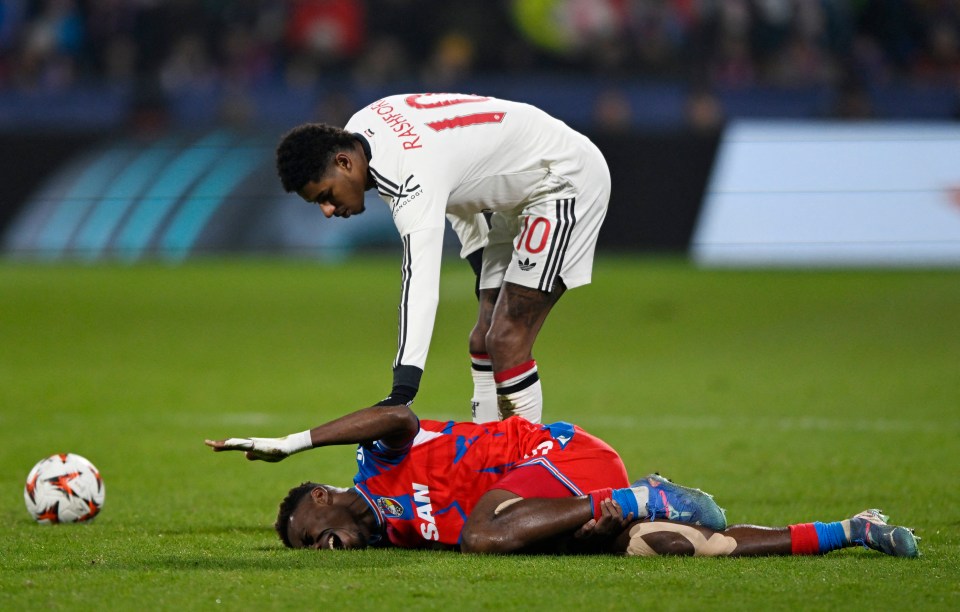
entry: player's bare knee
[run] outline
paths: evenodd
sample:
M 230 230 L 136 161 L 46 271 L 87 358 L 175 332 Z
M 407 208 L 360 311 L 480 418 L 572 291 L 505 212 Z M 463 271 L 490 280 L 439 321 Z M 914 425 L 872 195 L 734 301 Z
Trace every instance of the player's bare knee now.
M 492 356 L 497 356 L 502 354 L 504 349 L 504 335 L 499 333 L 499 328 L 495 329 L 491 327 L 484 336 L 484 345 L 488 354 Z
M 487 331 L 484 339 L 487 352 L 493 359 L 495 363 L 507 361 L 523 360 L 525 355 L 529 354 L 530 347 L 526 346 L 525 341 L 527 330 L 508 322 L 498 322 Z

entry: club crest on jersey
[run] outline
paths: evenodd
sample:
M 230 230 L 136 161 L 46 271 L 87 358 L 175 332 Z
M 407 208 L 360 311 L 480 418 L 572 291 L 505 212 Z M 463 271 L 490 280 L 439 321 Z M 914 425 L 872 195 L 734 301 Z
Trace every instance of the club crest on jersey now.
M 402 517 L 404 513 L 404 508 L 399 502 L 391 498 L 383 497 L 379 497 L 376 502 L 378 507 L 384 515 L 397 518 Z

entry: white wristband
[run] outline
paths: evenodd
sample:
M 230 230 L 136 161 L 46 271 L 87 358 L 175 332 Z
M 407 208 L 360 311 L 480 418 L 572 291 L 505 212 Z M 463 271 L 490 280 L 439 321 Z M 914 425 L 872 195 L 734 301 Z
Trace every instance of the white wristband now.
M 307 430 L 302 432 L 286 436 L 284 446 L 288 454 L 292 454 L 313 448 L 310 430 Z

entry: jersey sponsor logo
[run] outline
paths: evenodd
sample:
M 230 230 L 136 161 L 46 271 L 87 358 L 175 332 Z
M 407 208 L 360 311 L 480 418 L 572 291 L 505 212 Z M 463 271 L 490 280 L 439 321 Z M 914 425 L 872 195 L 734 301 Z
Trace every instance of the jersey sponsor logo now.
M 404 509 L 402 505 L 394 499 L 385 497 L 381 497 L 377 499 L 377 505 L 383 514 L 389 516 L 398 518 L 403 516 L 404 512 Z
M 390 200 L 393 217 L 396 218 L 397 214 L 411 201 L 419 197 L 423 194 L 423 189 L 419 183 L 411 173 L 404 181 L 398 183 L 388 179 L 371 166 L 370 171 L 374 178 L 378 192 Z
M 423 194 L 423 190 L 420 184 L 416 182 L 413 175 L 410 175 L 403 184 L 399 186 L 398 192 L 394 200 L 392 212 L 394 218 L 406 205 Z
M 414 124 L 405 117 L 402 112 L 398 112 L 390 102 L 385 99 L 381 99 L 370 106 L 369 109 L 376 113 L 388 128 L 392 130 L 401 143 L 404 150 L 411 150 L 421 148 L 420 140 L 420 136 L 414 129 Z
M 417 515 L 422 522 L 419 529 L 423 538 L 427 540 L 439 540 L 439 531 L 433 513 L 432 505 L 428 486 L 420 483 L 412 483 L 413 489 L 413 499 Z

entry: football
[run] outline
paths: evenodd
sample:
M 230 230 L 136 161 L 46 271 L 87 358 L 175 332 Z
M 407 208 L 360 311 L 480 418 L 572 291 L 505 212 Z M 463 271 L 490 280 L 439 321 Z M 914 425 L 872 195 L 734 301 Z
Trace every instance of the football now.
M 38 523 L 47 524 L 89 522 L 99 513 L 105 498 L 105 487 L 99 471 L 91 462 L 82 456 L 71 453 L 63 453 L 50 456 L 40 461 L 32 468 L 27 477 L 24 489 L 24 498 L 28 512 Z

